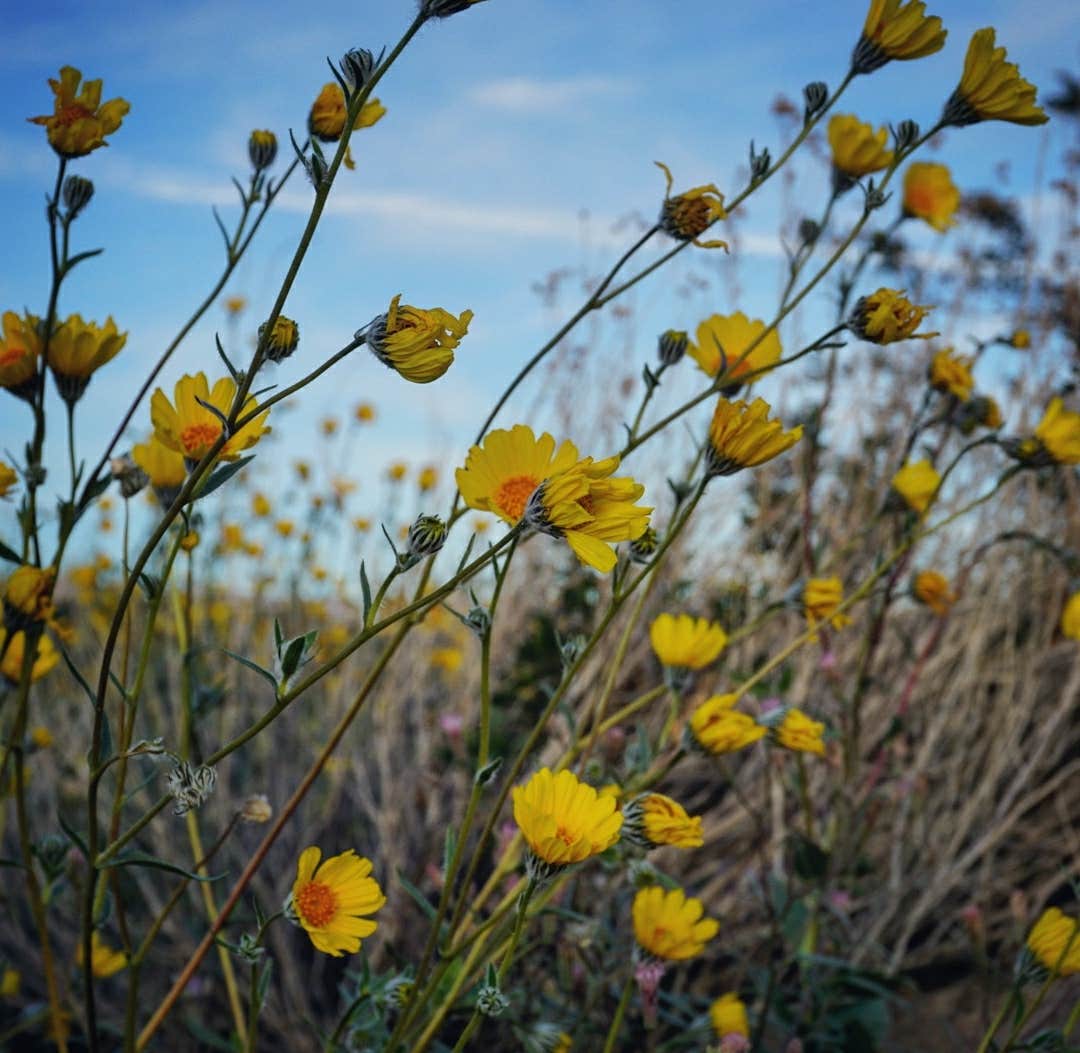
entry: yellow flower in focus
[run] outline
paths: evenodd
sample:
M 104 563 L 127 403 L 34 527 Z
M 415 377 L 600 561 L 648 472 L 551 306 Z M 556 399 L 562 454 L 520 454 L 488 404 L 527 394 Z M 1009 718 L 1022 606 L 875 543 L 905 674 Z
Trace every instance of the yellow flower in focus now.
M 767 324 L 761 319 L 749 319 L 742 311 L 729 315 L 714 314 L 698 324 L 694 342 L 688 342 L 687 352 L 703 372 L 712 377 L 722 375 L 725 389 L 737 389 L 748 374 L 755 373 L 754 379 L 771 369 L 782 357 L 782 346 L 776 328 L 766 334 Z
M 21 973 L 16 969 L 9 967 L 5 967 L 0 974 L 0 997 L 7 998 L 13 998 L 17 996 L 19 992 L 21 984 Z
M 710 476 L 731 475 L 745 468 L 758 466 L 780 455 L 800 440 L 803 433 L 802 424 L 785 433 L 782 422 L 768 419 L 771 406 L 759 397 L 750 405 L 741 400 L 732 402 L 722 396 L 718 401 L 710 426 L 708 447 L 706 451 L 706 470 Z
M 228 314 L 235 317 L 240 314 L 247 306 L 247 298 L 241 295 L 232 295 L 225 299 L 224 304 Z
M 1043 966 L 1054 975 L 1062 977 L 1080 973 L 1080 923 L 1054 907 L 1046 909 L 1036 922 L 1027 938 L 1027 947 Z
M 715 1034 L 720 1037 L 730 1034 L 749 1036 L 750 1032 L 746 1006 L 736 992 L 728 992 L 716 999 L 710 1006 L 709 1013 L 712 1026 Z
M 355 409 L 355 419 L 361 423 L 370 423 L 374 421 L 376 414 L 374 406 L 371 403 L 365 402 L 357 405 Z
M 1034 433 L 1042 448 L 1057 464 L 1080 464 L 1080 413 L 1065 410 L 1062 398 L 1056 397 L 1051 401 Z
M 831 152 L 834 188 L 840 191 L 848 189 L 861 177 L 887 168 L 893 161 L 893 151 L 887 148 L 888 130 L 883 126 L 875 132 L 871 124 L 860 121 L 856 116 L 836 114 L 830 120 L 828 126 L 828 136 Z
M 654 162 L 665 173 L 666 183 L 665 199 L 661 207 L 658 224 L 663 231 L 679 241 L 690 241 L 702 248 L 728 248 L 728 244 L 720 239 L 703 242 L 696 240 L 715 222 L 726 217 L 723 202 L 723 196 L 714 184 L 700 186 L 672 197 L 673 177 L 668 167 L 660 162 Z
M 0 461 L 0 500 L 8 497 L 11 492 L 18 484 L 18 475 L 11 467 L 2 461 Z
M 953 182 L 949 168 L 945 165 L 931 162 L 914 162 L 907 169 L 904 176 L 902 208 L 905 215 L 923 220 L 936 231 L 943 232 L 955 224 L 955 215 L 960 203 L 960 192 Z
M 912 593 L 918 601 L 931 609 L 935 615 L 944 616 L 957 598 L 951 590 L 947 577 L 936 571 L 928 570 L 917 573 L 912 584 Z
M 419 471 L 417 481 L 419 490 L 423 493 L 428 492 L 435 488 L 438 482 L 438 470 L 433 466 L 429 465 L 424 467 Z
M 223 417 L 228 415 L 237 390 L 235 382 L 229 377 L 219 379 L 210 390 L 205 373 L 185 375 L 176 383 L 173 405 L 160 387 L 154 392 L 151 402 L 151 417 L 156 437 L 162 444 L 179 453 L 189 462 L 199 462 L 222 435 L 222 423 L 217 416 L 198 401 L 206 402 L 216 408 Z M 227 439 L 218 454 L 222 460 L 236 460 L 244 450 L 252 446 L 270 430 L 265 424 L 268 410 L 257 416 Z M 241 417 L 257 408 L 256 398 L 249 395 L 242 406 Z
M 268 360 L 276 363 L 280 363 L 290 356 L 298 346 L 300 336 L 298 324 L 293 320 L 283 315 L 279 315 L 267 335 L 266 330 L 266 322 L 259 326 L 258 333 L 258 338 L 263 344 L 263 352 Z
M 673 615 L 664 612 L 651 623 L 649 631 L 651 646 L 664 667 L 699 670 L 714 661 L 725 647 L 728 639 L 727 635 L 721 626 L 704 618 L 694 618 L 687 614 Z
M 843 584 L 837 576 L 828 578 L 816 578 L 808 580 L 804 588 L 803 597 L 804 612 L 811 626 L 826 620 L 837 630 L 851 623 L 851 619 L 845 614 L 836 612 L 843 602 Z
M 904 465 L 892 479 L 891 486 L 913 510 L 920 514 L 925 513 L 935 496 L 940 485 L 941 478 L 929 461 L 924 459 L 917 462 L 910 462 Z
M 109 947 L 101 938 L 99 932 L 95 931 L 91 934 L 91 969 L 94 976 L 100 979 L 107 978 L 127 967 L 127 958 L 123 952 Z M 81 966 L 84 958 L 82 941 L 77 944 L 76 957 L 77 961 Z
M 871 295 L 862 297 L 858 300 L 848 321 L 849 328 L 861 338 L 877 344 L 887 344 L 911 338 L 928 339 L 939 333 L 916 334 L 916 330 L 924 317 L 933 309 L 929 306 L 915 305 L 906 299 L 903 292 L 882 287 Z
M 687 898 L 683 889 L 665 890 L 662 886 L 654 885 L 639 890 L 633 900 L 632 913 L 635 938 L 640 948 L 652 957 L 664 960 L 685 961 L 703 953 L 705 944 L 717 934 L 720 925 L 715 919 L 705 918 L 703 904 L 696 898 Z
M 1080 641 L 1080 591 L 1070 596 L 1063 610 L 1060 622 L 1060 627 L 1063 635 L 1068 638 Z
M 81 72 L 73 67 L 65 66 L 60 69 L 60 80 L 48 79 L 55 96 L 54 114 L 28 118 L 29 122 L 45 126 L 49 143 L 60 157 L 69 158 L 84 156 L 96 149 L 107 145 L 104 137 L 115 132 L 130 109 L 130 104 L 122 98 L 116 98 L 101 104 L 102 81 L 98 79 L 84 81 L 80 92 Z
M 157 492 L 162 503 L 171 504 L 176 492 L 184 483 L 186 476 L 186 470 L 183 456 L 170 447 L 163 444 L 155 434 L 144 444 L 136 444 L 132 449 L 132 457 L 139 468 L 146 473 L 152 486 Z
M 700 816 L 690 817 L 680 803 L 669 797 L 658 793 L 651 793 L 636 798 L 628 803 L 625 809 L 622 837 L 646 849 L 670 846 L 682 848 L 695 848 L 703 845 L 702 820 Z
M 941 392 L 950 394 L 962 402 L 966 402 L 973 392 L 975 383 L 972 371 L 973 359 L 969 356 L 954 355 L 949 347 L 934 354 L 929 371 L 929 379 L 932 387 Z
M 778 743 L 785 748 L 797 752 L 808 752 L 823 756 L 825 751 L 822 737 L 825 729 L 825 724 L 813 720 L 797 708 L 791 708 L 786 712 L 782 722 L 777 728 L 775 734 Z
M 401 293 L 391 300 L 387 313 L 374 319 L 364 334 L 367 345 L 380 361 L 413 383 L 430 383 L 442 376 L 454 361 L 454 351 L 467 333 L 473 314 L 469 309 L 457 317 L 441 308 L 423 309 L 408 305 L 400 306 Z
M 961 126 L 988 120 L 998 120 L 1025 125 L 1044 124 L 1049 118 L 1036 103 L 1036 87 L 1021 76 L 1016 65 L 1006 61 L 1006 48 L 995 46 L 995 29 L 988 27 L 975 31 L 966 54 L 963 73 L 959 84 L 946 104 L 941 120 L 943 124 Z
M 302 852 L 298 862 L 297 874 L 288 905 L 318 951 L 337 957 L 358 951 L 362 940 L 376 932 L 377 923 L 368 917 L 384 906 L 386 899 L 376 880 L 371 877 L 372 862 L 364 857 L 358 857 L 352 849 L 326 860 L 320 867 L 321 850 L 313 845 Z
M 47 353 L 47 360 L 62 398 L 69 403 L 74 403 L 82 396 L 93 373 L 113 358 L 125 345 L 128 334 L 119 332 L 111 315 L 102 327 L 93 322 L 84 322 L 80 314 L 72 314 L 57 328 L 49 342 Z
M 537 438 L 529 426 L 519 424 L 510 429 L 498 429 L 488 432 L 480 446 L 470 447 L 464 467 L 456 470 L 455 479 L 464 501 L 471 508 L 493 513 L 510 525 L 516 524 L 523 516 L 529 499 L 543 481 L 577 463 L 580 454 L 572 442 L 564 441 L 556 450 L 556 440 L 546 432 Z
M 9 628 L 16 627 L 25 628 L 34 623 L 48 621 L 54 613 L 52 595 L 56 577 L 56 568 L 40 568 L 29 565 L 22 565 L 17 568 L 8 579 L 3 592 L 3 603 L 4 624 Z
M 270 501 L 262 492 L 256 492 L 252 497 L 252 515 L 262 518 L 271 515 L 272 507 Z
M 40 749 L 47 749 L 53 744 L 54 740 L 53 736 L 49 729 L 42 725 L 33 727 L 30 732 L 30 739 L 34 746 Z
M 711 697 L 696 708 L 690 718 L 689 729 L 694 742 L 705 752 L 716 755 L 737 751 L 759 740 L 766 735 L 768 729 L 756 723 L 752 717 L 733 708 L 737 697 L 735 694 L 724 694 Z
M 0 344 L 0 386 L 21 398 L 31 401 L 35 389 L 39 357 L 42 351 L 42 343 L 40 333 L 40 319 L 30 314 L 20 316 L 12 311 L 5 311 L 2 317 L 3 340 Z
M 587 456 L 570 468 L 548 478 L 536 489 L 526 505 L 525 520 L 529 526 L 550 536 L 565 540 L 579 560 L 602 573 L 607 573 L 615 567 L 617 560 L 612 544 L 637 538 L 647 529 L 651 508 L 633 504 L 644 493 L 644 487 L 629 477 L 610 478 L 620 465 L 618 456 L 599 461 Z
M 515 787 L 512 792 L 514 818 L 534 856 L 549 866 L 560 867 L 580 862 L 609 848 L 618 840 L 623 819 L 614 796 L 600 796 L 594 788 L 578 780 L 572 772 L 564 770 L 555 775 L 546 767 L 537 772 L 525 785 Z
M 924 0 L 871 0 L 862 34 L 852 56 L 852 71 L 857 74 L 871 73 L 891 60 L 913 60 L 935 53 L 943 47 L 947 35 L 938 16 L 926 16 Z

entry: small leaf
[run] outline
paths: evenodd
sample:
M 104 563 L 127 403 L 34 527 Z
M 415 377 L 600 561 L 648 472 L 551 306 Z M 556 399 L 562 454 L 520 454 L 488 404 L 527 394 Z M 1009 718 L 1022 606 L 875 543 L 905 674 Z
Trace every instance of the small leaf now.
M 284 639 L 279 620 L 275 617 L 273 626 L 274 634 L 275 649 L 280 659 Z
M 826 876 L 829 860 L 829 854 L 812 840 L 801 834 L 795 833 L 789 838 L 792 844 L 794 872 L 803 880 L 810 882 L 819 882 Z
M 496 757 L 479 769 L 474 776 L 474 781 L 477 786 L 482 787 L 488 784 L 496 775 L 502 764 L 502 757 Z
M 288 680 L 296 671 L 299 666 L 305 650 L 306 637 L 301 636 L 290 640 L 286 646 L 281 661 L 281 672 L 283 680 Z
M 219 648 L 220 651 L 265 678 L 276 690 L 278 686 L 277 680 L 271 672 L 253 661 L 241 655 L 224 648 Z
M 219 880 L 224 877 L 224 873 L 216 875 L 203 877 L 177 865 L 145 853 L 131 853 L 117 856 L 105 863 L 103 868 L 110 868 L 128 866 L 142 866 L 166 871 L 180 875 L 192 880 L 207 883 Z
M 83 689 L 91 705 L 96 707 L 96 694 L 80 671 L 75 665 L 66 648 L 61 644 L 59 648 L 61 655 L 65 662 L 69 671 L 75 680 Z
M 360 571 L 360 578 L 363 602 L 363 624 L 366 625 L 368 616 L 372 603 L 371 589 L 364 562 L 362 560 Z
M 221 466 L 215 469 L 195 499 L 197 500 L 206 497 L 228 481 L 253 459 L 255 455 L 250 455 Z
M 103 248 L 85 251 L 69 258 L 66 262 L 64 269 L 65 274 L 75 267 L 79 263 L 91 258 L 98 256 L 104 252 Z
M 409 895 L 417 904 L 429 919 L 434 919 L 437 913 L 436 909 L 428 900 L 419 889 L 408 880 L 400 868 L 395 868 L 397 877 L 402 886 Z
M 225 365 L 235 383 L 239 384 L 240 380 L 239 374 L 226 353 L 220 340 L 219 336 L 215 332 L 215 342 L 217 351 L 219 356 Z
M 87 846 L 82 837 L 71 827 L 66 822 L 62 814 L 58 810 L 57 814 L 58 822 L 62 830 L 69 839 L 82 853 L 85 858 L 89 859 L 89 854 Z
M 12 549 L 2 542 L 0 542 L 0 558 L 18 564 L 23 562 L 20 556 Z

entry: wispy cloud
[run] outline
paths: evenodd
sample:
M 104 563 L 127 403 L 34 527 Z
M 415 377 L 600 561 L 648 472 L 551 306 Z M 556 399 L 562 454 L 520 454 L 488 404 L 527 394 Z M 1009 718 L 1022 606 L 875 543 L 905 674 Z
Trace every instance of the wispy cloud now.
M 606 76 L 579 76 L 560 79 L 538 79 L 526 77 L 504 78 L 479 84 L 470 89 L 467 96 L 470 101 L 478 105 L 515 113 L 532 113 L 557 110 L 587 102 L 605 99 L 621 99 L 636 93 L 636 85 L 630 78 Z

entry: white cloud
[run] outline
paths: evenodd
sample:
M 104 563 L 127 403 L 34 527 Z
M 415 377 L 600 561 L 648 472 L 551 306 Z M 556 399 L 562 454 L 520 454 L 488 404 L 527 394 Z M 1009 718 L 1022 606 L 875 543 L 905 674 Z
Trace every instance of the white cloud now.
M 467 97 L 474 104 L 515 113 L 553 111 L 599 99 L 624 98 L 634 93 L 637 87 L 629 78 L 602 76 L 581 76 L 569 78 L 545 80 L 525 77 L 504 78 L 479 84 L 469 90 Z

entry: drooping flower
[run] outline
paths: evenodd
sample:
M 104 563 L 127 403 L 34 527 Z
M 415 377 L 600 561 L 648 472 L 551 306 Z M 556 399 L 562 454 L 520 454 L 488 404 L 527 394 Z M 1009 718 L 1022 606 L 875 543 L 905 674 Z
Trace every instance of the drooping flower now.
M 278 147 L 277 136 L 271 130 L 253 130 L 250 135 L 248 145 L 249 160 L 257 173 L 271 166 L 276 158 Z
M 288 903 L 289 910 L 307 933 L 316 949 L 323 953 L 337 957 L 359 951 L 362 940 L 376 932 L 377 922 L 369 918 L 387 902 L 379 885 L 371 875 L 373 863 L 365 857 L 358 857 L 352 849 L 328 859 L 320 865 L 322 852 L 317 846 L 305 848 L 299 857 L 296 877 Z
M 347 106 L 344 94 L 339 84 L 331 82 L 324 85 L 311 108 L 308 121 L 309 133 L 324 142 L 337 142 L 343 134 L 347 117 Z M 354 130 L 373 126 L 388 112 L 377 98 L 369 98 L 360 109 L 353 126 Z M 343 164 L 350 169 L 356 168 L 349 148 L 346 153 Z
M 703 248 L 728 248 L 727 243 L 721 240 L 699 241 L 699 237 L 715 222 L 727 216 L 723 204 L 723 196 L 715 185 L 709 184 L 696 187 L 672 197 L 673 177 L 668 167 L 660 162 L 655 162 L 665 175 L 666 183 L 665 199 L 661 207 L 658 223 L 662 230 L 677 240 L 691 242 Z
M 440 378 L 454 361 L 454 351 L 467 332 L 473 313 L 467 309 L 458 317 L 440 308 L 422 309 L 407 305 L 399 307 L 400 293 L 391 302 L 387 313 L 379 316 L 356 335 L 358 339 L 362 336 L 370 349 L 380 361 L 414 383 L 428 383 Z
M 183 454 L 163 444 L 154 433 L 146 443 L 134 445 L 131 454 L 134 461 L 139 468 L 146 473 L 160 503 L 166 507 L 171 505 L 186 478 L 186 471 Z
M 966 402 L 973 392 L 975 383 L 972 371 L 973 359 L 969 356 L 956 355 L 950 347 L 934 353 L 928 373 L 931 385 L 935 390 L 952 395 L 961 402 Z
M 99 933 L 95 930 L 91 935 L 91 969 L 94 976 L 103 979 L 113 975 L 127 966 L 127 957 L 122 951 L 109 947 L 102 939 Z M 76 957 L 78 964 L 82 964 L 84 959 L 82 943 L 80 939 L 76 949 Z
M 952 592 L 947 578 L 939 572 L 932 570 L 926 570 L 915 575 L 912 584 L 912 594 L 918 601 L 931 609 L 936 616 L 944 616 L 957 598 L 956 594 Z
M 578 780 L 572 772 L 564 770 L 555 775 L 546 766 L 534 774 L 525 785 L 514 787 L 512 794 L 514 818 L 534 857 L 549 867 L 561 867 L 580 862 L 609 848 L 618 840 L 623 820 L 614 797 L 600 794 L 592 787 Z
M 690 817 L 680 803 L 669 797 L 658 793 L 650 793 L 634 798 L 624 808 L 623 838 L 646 849 L 653 849 L 665 846 L 673 846 L 681 848 L 695 848 L 703 845 L 702 820 L 700 816 Z
M 742 311 L 729 315 L 713 314 L 698 325 L 694 341 L 688 344 L 687 352 L 703 372 L 712 377 L 721 375 L 725 392 L 733 394 L 749 374 L 754 374 L 754 380 L 775 366 L 782 356 L 782 347 L 777 329 L 768 330 L 764 320 L 748 318 Z
M 909 507 L 921 515 L 925 513 L 940 487 L 941 477 L 928 460 L 924 459 L 916 462 L 909 462 L 900 469 L 893 478 L 891 484 L 892 489 L 902 497 Z
M 1064 913 L 1057 907 L 1046 909 L 1034 925 L 1027 938 L 1027 947 L 1039 962 L 1054 975 L 1062 977 L 1080 973 L 1080 922 Z
M 548 535 L 565 540 L 580 561 L 606 574 L 615 567 L 617 560 L 613 545 L 640 537 L 648 527 L 651 508 L 634 504 L 644 494 L 644 487 L 629 477 L 612 477 L 619 464 L 619 458 L 615 456 L 598 461 L 586 456 L 569 468 L 547 478 L 533 492 L 526 505 L 524 520 L 530 527 Z
M 949 168 L 945 165 L 931 162 L 913 162 L 904 174 L 902 207 L 904 215 L 923 220 L 936 231 L 943 232 L 956 223 L 955 215 L 960 203 L 960 192 L 953 182 Z
M 122 98 L 116 98 L 101 104 L 102 81 L 98 79 L 84 81 L 80 92 L 81 72 L 70 65 L 60 69 L 60 80 L 48 79 L 55 96 L 54 114 L 27 118 L 30 122 L 46 127 L 48 142 L 61 157 L 72 158 L 86 155 L 100 147 L 106 146 L 105 137 L 115 132 L 130 109 L 130 104 Z
M 711 1005 L 709 1011 L 711 1023 L 715 1034 L 720 1037 L 730 1034 L 736 1034 L 746 1036 L 750 1033 L 746 1006 L 736 992 L 728 992 L 716 999 Z
M 155 391 L 151 400 L 151 417 L 157 439 L 164 445 L 182 455 L 187 462 L 196 463 L 204 457 L 222 434 L 222 422 L 217 415 L 199 402 L 210 403 L 223 417 L 228 415 L 237 390 L 235 382 L 229 377 L 218 379 L 211 390 L 205 373 L 185 375 L 176 383 L 173 405 L 160 387 Z M 244 450 L 254 445 L 269 429 L 264 424 L 269 411 L 264 411 L 228 438 L 217 455 L 223 460 L 236 460 Z M 245 416 L 258 407 L 256 399 L 249 395 L 245 400 L 240 415 Z M 145 465 L 139 465 L 150 474 Z
M 809 752 L 818 755 L 825 755 L 823 736 L 825 725 L 810 718 L 798 708 L 793 707 L 787 710 L 782 721 L 775 730 L 776 741 L 781 746 L 794 752 Z
M 702 669 L 717 658 L 726 645 L 728 636 L 721 626 L 704 618 L 695 618 L 687 614 L 673 615 L 663 612 L 650 625 L 649 636 L 654 651 L 664 667 L 692 670 Z
M 814 578 L 807 581 L 803 593 L 803 602 L 804 612 L 809 623 L 813 626 L 822 621 L 829 621 L 833 628 L 841 629 L 852 621 L 845 613 L 838 613 L 838 609 L 843 602 L 843 584 L 837 576 L 827 578 Z
M 37 623 L 49 621 L 53 615 L 52 595 L 56 579 L 56 567 L 41 568 L 25 564 L 18 567 L 9 577 L 4 588 L 2 601 L 4 626 L 10 629 L 27 628 Z
M 78 314 L 72 314 L 54 332 L 48 344 L 47 359 L 61 397 L 70 404 L 77 402 L 84 392 L 93 373 L 113 358 L 124 347 L 128 334 L 119 332 L 115 322 L 110 315 L 102 327 L 91 321 L 86 321 Z
M 934 53 L 943 48 L 947 33 L 943 28 L 940 17 L 925 15 L 925 3 L 920 0 L 871 0 L 863 31 L 852 57 L 852 71 L 857 74 L 871 73 L 891 60 L 914 60 Z
M 1062 633 L 1065 637 L 1076 640 L 1080 640 L 1080 591 L 1070 596 L 1061 614 L 1060 626 Z
M 26 643 L 26 633 L 21 630 L 15 632 L 7 644 L 7 630 L 0 626 L 0 654 L 4 655 L 0 663 L 0 672 L 12 685 L 20 682 Z M 30 679 L 35 682 L 47 675 L 60 662 L 60 655 L 49 636 L 43 633 L 39 636 Z
M 11 467 L 2 461 L 0 461 L 0 499 L 5 499 L 18 484 L 18 475 Z
M 40 319 L 27 313 L 22 317 L 12 311 L 5 311 L 2 317 L 3 340 L 0 344 L 0 385 L 18 397 L 31 401 L 36 390 L 38 361 L 42 351 L 42 342 L 40 332 Z
M 837 114 L 831 117 L 828 126 L 828 138 L 831 151 L 834 188 L 839 192 L 850 189 L 859 178 L 887 168 L 893 161 L 893 151 L 887 147 L 889 130 L 883 126 L 876 131 L 871 124 L 863 122 L 853 115 Z
M 848 322 L 849 327 L 861 338 L 877 344 L 887 344 L 911 338 L 928 339 L 939 334 L 935 333 L 915 333 L 918 327 L 925 316 L 933 309 L 929 306 L 915 305 L 905 297 L 903 292 L 883 287 L 871 295 L 862 297 L 857 301 Z
M 756 723 L 752 717 L 733 708 L 737 698 L 734 693 L 712 696 L 696 708 L 690 718 L 689 730 L 693 743 L 709 754 L 716 755 L 737 751 L 759 740 L 766 735 L 768 729 Z
M 1080 464 L 1080 413 L 1065 410 L 1062 398 L 1056 397 L 1051 400 L 1034 434 L 1044 452 L 1057 464 Z
M 708 447 L 706 451 L 706 470 L 710 476 L 730 475 L 745 468 L 755 467 L 778 456 L 799 441 L 803 432 L 802 424 L 786 432 L 781 421 L 767 418 L 772 408 L 763 399 L 757 398 L 749 405 L 741 400 L 733 402 L 720 396 L 710 426 Z
M 1025 125 L 1038 125 L 1046 122 L 1049 118 L 1036 103 L 1036 87 L 1021 76 L 1017 66 L 1006 61 L 1006 48 L 995 46 L 995 31 L 991 26 L 976 31 L 969 44 L 960 83 L 946 104 L 941 120 L 943 124 L 961 126 L 988 120 L 998 120 Z
M 633 924 L 636 942 L 643 952 L 655 958 L 670 961 L 682 961 L 691 959 L 701 954 L 707 942 L 715 936 L 720 928 L 717 920 L 704 917 L 704 909 L 700 900 L 687 897 L 682 889 L 665 890 L 661 885 L 644 887 L 635 894 L 632 909 Z

